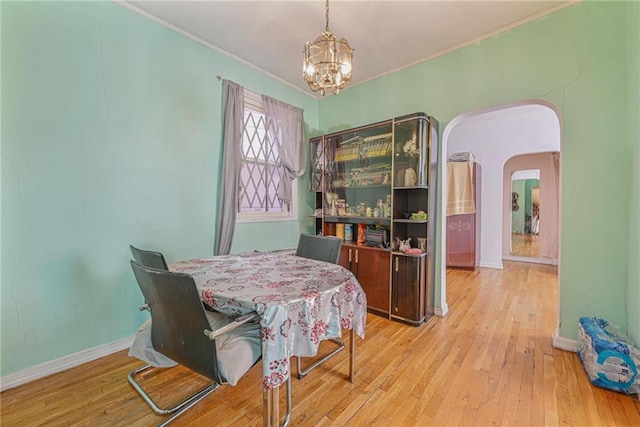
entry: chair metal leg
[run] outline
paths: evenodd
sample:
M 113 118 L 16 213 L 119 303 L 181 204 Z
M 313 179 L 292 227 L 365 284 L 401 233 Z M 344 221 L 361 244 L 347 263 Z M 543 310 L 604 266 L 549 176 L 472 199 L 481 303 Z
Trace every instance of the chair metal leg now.
M 160 408 L 146 392 L 135 379 L 135 375 L 154 367 L 150 365 L 145 365 L 132 371 L 128 375 L 128 380 L 133 387 L 148 404 L 156 414 L 160 415 L 175 414 L 159 425 L 163 426 L 167 424 L 189 409 L 214 391 L 219 387 L 219 383 L 213 382 L 169 408 Z
M 297 375 L 298 379 L 302 379 L 312 370 L 339 352 L 344 348 L 345 344 L 341 339 L 337 338 L 331 338 L 327 340 L 336 344 L 338 346 L 333 351 L 316 361 L 304 370 L 301 368 L 301 364 L 300 357 L 296 357 L 297 361 Z

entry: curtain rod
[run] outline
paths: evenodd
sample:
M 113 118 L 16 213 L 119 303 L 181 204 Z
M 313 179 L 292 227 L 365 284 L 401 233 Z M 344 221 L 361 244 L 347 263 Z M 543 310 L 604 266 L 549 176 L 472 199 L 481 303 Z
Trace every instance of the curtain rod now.
M 257 97 L 261 97 L 262 95 L 261 93 L 254 91 L 243 86 L 243 88 L 245 91 L 250 93 Z M 217 80 L 220 81 L 224 78 L 219 75 L 216 75 Z

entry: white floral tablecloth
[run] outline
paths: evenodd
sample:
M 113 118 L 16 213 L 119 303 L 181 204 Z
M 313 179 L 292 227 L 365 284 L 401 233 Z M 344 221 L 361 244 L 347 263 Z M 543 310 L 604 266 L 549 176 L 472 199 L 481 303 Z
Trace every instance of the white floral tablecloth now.
M 255 311 L 261 316 L 263 371 L 263 386 L 267 389 L 280 386 L 290 376 L 290 356 L 306 357 L 315 355 L 320 341 L 341 336 L 342 328 L 351 329 L 363 339 L 366 325 L 366 296 L 358 282 L 351 272 L 341 266 L 275 252 L 256 252 L 197 259 L 178 262 L 170 266 L 171 270 L 188 273 L 193 276 L 203 301 L 216 310 L 233 317 Z

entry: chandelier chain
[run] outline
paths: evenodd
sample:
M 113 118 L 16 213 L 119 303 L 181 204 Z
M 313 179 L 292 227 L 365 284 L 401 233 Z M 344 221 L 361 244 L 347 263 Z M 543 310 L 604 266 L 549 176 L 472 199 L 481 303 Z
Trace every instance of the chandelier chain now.
M 326 13 L 326 32 L 329 32 L 329 0 L 326 0 L 326 7 L 325 5 Z

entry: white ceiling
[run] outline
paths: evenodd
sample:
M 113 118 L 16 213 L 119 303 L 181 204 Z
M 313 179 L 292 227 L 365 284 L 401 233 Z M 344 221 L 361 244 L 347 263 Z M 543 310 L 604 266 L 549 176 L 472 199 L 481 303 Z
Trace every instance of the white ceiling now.
M 330 4 L 329 28 L 337 38 L 345 37 L 354 49 L 354 74 L 352 86 L 495 35 L 569 5 L 574 4 L 577 0 L 499 1 L 465 0 L 362 1 L 332 0 Z M 305 42 L 312 41 L 325 30 L 325 1 L 319 0 L 275 1 L 271 0 L 199 1 L 177 0 L 137 0 L 133 1 L 115 0 L 122 5 L 260 70 L 291 86 L 310 93 L 302 78 L 302 51 Z M 221 76 L 232 80 L 234 76 Z

